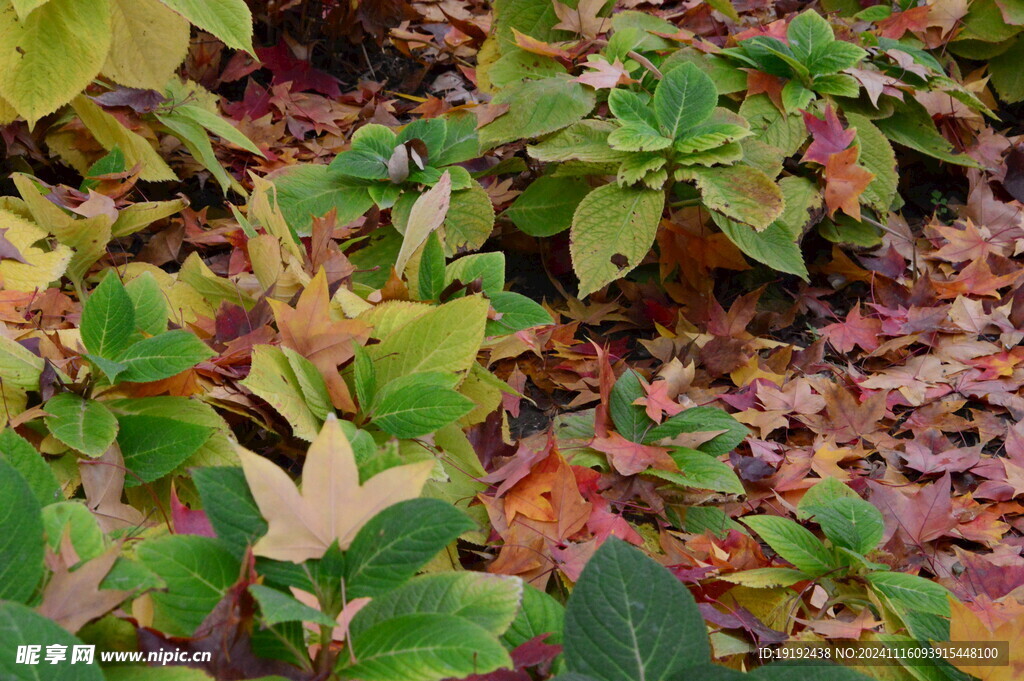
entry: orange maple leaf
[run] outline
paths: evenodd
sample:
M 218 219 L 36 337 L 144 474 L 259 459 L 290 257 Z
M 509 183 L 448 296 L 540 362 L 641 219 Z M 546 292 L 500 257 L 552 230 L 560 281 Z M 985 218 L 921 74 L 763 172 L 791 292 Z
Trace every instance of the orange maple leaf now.
M 638 398 L 632 403 L 636 405 L 645 406 L 645 411 L 648 417 L 656 423 L 661 423 L 663 414 L 672 417 L 686 408 L 668 396 L 669 382 L 665 380 L 660 380 L 649 383 L 641 377 L 640 382 L 647 396 Z
M 859 149 L 856 145 L 845 150 L 832 154 L 828 159 L 825 169 L 825 198 L 830 217 L 840 210 L 857 220 L 861 220 L 860 196 L 876 176 L 857 164 Z
M 679 469 L 665 448 L 645 445 L 627 440 L 617 433 L 611 432 L 604 438 L 594 438 L 590 446 L 606 455 L 612 467 L 622 475 L 634 475 L 652 467 L 660 469 L 674 471 Z
M 301 294 L 294 309 L 281 301 L 269 300 L 284 345 L 294 350 L 312 362 L 324 377 L 333 405 L 338 409 L 347 412 L 355 412 L 355 406 L 347 386 L 338 371 L 338 366 L 354 356 L 353 343 L 365 344 L 369 336 L 370 327 L 362 321 L 352 320 L 333 320 L 325 271 L 321 268 Z

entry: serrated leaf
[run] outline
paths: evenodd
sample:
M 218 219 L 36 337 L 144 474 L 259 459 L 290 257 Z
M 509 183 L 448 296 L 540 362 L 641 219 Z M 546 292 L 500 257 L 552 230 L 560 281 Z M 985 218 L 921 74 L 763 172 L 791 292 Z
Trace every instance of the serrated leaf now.
M 282 349 L 272 346 L 258 345 L 253 348 L 251 367 L 249 375 L 240 383 L 269 404 L 285 418 L 292 427 L 294 435 L 307 441 L 312 441 L 320 429 L 324 417 L 316 414 L 307 402 L 295 372 Z
M 538 137 L 566 127 L 580 120 L 593 109 L 596 100 L 594 90 L 576 82 L 569 75 L 559 75 L 550 78 L 523 81 L 501 91 L 492 101 L 494 106 L 509 105 L 508 111 L 480 129 L 481 145 L 489 148 L 514 140 Z
M 546 642 L 552 644 L 562 644 L 564 628 L 564 607 L 559 601 L 528 583 L 524 583 L 520 609 L 513 621 L 502 637 L 507 647 L 514 648 L 538 636 L 548 634 Z
M 373 203 L 365 187 L 344 185 L 339 173 L 327 166 L 315 164 L 296 164 L 274 173 L 271 177 L 275 187 L 279 207 L 287 223 L 301 236 L 309 236 L 313 217 L 321 217 L 335 209 L 339 224 L 346 224 L 358 218 L 371 208 Z
M 876 121 L 876 125 L 882 133 L 892 141 L 937 159 L 958 165 L 969 167 L 979 167 L 977 162 L 967 154 L 955 153 L 952 144 L 938 132 L 929 113 L 919 103 L 905 102 L 897 107 L 893 115 L 885 119 Z
M 461 511 L 438 499 L 412 499 L 395 504 L 370 519 L 354 538 L 346 555 L 346 583 L 351 597 L 380 596 L 404 583 L 448 544 L 464 533 L 474 528 L 474 522 Z M 421 523 L 416 518 L 430 517 L 430 523 Z
M 249 490 L 242 469 L 238 467 L 204 467 L 193 470 L 193 480 L 199 492 L 205 512 L 218 536 L 239 557 L 246 547 L 252 544 L 267 531 L 267 524 L 260 515 L 258 507 Z
M 633 403 L 646 395 L 639 375 L 633 369 L 628 369 L 621 374 L 612 387 L 609 402 L 609 413 L 616 430 L 627 439 L 633 442 L 643 442 L 647 432 L 656 425 L 646 414 L 644 406 Z
M 237 581 L 239 572 L 239 561 L 216 539 L 194 535 L 179 535 L 152 538 L 139 543 L 136 553 L 140 561 L 166 583 L 167 589 L 149 594 L 153 604 L 153 626 L 166 634 L 174 636 L 190 636 L 221 599 L 229 587 Z
M 248 589 L 258 603 L 265 622 L 271 626 L 285 622 L 309 622 L 333 628 L 336 624 L 335 620 L 316 609 L 302 603 L 290 595 L 261 584 L 250 584 Z
M 465 374 L 469 369 L 483 340 L 488 304 L 482 296 L 469 296 L 452 301 L 418 316 L 386 336 L 381 343 L 367 347 L 367 352 L 375 366 L 379 385 L 384 385 L 397 377 L 419 372 L 435 371 Z
M 442 372 L 423 372 L 400 377 L 388 383 L 377 393 L 372 410 L 372 423 L 394 437 L 409 439 L 426 435 L 458 419 L 473 409 L 473 401 L 452 389 L 459 377 Z
M 258 156 L 265 158 L 264 154 L 249 138 L 221 116 L 193 104 L 177 104 L 174 110 L 175 115 L 181 116 L 190 119 L 224 141 L 229 142 Z
M 594 163 L 617 163 L 628 157 L 626 153 L 611 149 L 608 143 L 608 135 L 618 127 L 613 122 L 593 120 L 585 120 L 571 125 L 535 145 L 527 147 L 529 154 L 538 160 L 550 162 L 576 160 Z
M 92 353 L 108 359 L 116 359 L 127 349 L 136 326 L 134 307 L 131 298 L 115 272 L 109 272 L 88 298 L 83 307 L 81 322 L 81 336 L 86 349 Z
M 878 128 L 867 118 L 858 114 L 847 112 L 846 117 L 850 126 L 856 128 L 856 143 L 860 147 L 859 164 L 875 176 L 860 197 L 861 201 L 881 214 L 886 214 L 892 205 L 896 195 L 899 178 L 895 153 L 890 143 Z
M 140 276 L 136 277 L 127 283 L 124 288 L 132 302 L 135 328 L 151 336 L 160 334 L 166 331 L 169 316 L 169 312 L 166 295 L 151 272 L 143 272 Z M 113 275 L 107 277 L 117 279 Z
M 653 100 L 654 112 L 664 134 L 674 140 L 680 139 L 690 130 L 703 123 L 711 116 L 718 102 L 718 94 L 714 84 L 710 77 L 693 64 L 686 63 L 666 74 L 656 88 Z
M 816 73 L 812 65 L 818 57 L 827 52 L 831 44 L 835 40 L 833 31 L 830 24 L 813 9 L 809 9 L 799 14 L 790 21 L 786 35 L 789 46 L 795 58 L 807 65 L 812 73 Z
M 88 85 L 101 69 L 111 42 L 110 11 L 107 0 L 49 0 L 20 21 L 14 6 L 9 3 L 0 13 L 0 95 L 32 125 L 40 118 L 69 102 Z
M 521 230 L 531 236 L 544 237 L 559 233 L 570 227 L 575 209 L 590 190 L 589 184 L 578 178 L 563 178 L 541 177 L 531 182 L 504 215 Z
M 397 588 L 378 595 L 356 615 L 352 623 L 351 634 L 357 640 L 361 632 L 377 624 L 398 616 L 423 613 L 436 613 L 454 615 L 470 621 L 496 636 L 503 634 L 512 622 L 519 608 L 524 586 L 518 577 L 471 572 L 429 574 L 417 577 Z
M 491 305 L 500 316 L 496 319 L 488 319 L 485 329 L 485 335 L 491 336 L 512 334 L 530 328 L 549 325 L 553 323 L 550 313 L 538 303 L 527 297 L 511 291 L 501 291 L 488 295 Z
M 777 553 L 800 570 L 812 576 L 818 576 L 826 573 L 835 567 L 832 556 L 823 543 L 808 530 L 792 520 L 775 516 L 748 516 L 742 519 L 745 524 L 759 534 L 764 541 Z
M 13 430 L 8 428 L 0 432 L 0 458 L 17 470 L 26 481 L 41 506 L 53 503 L 63 498 L 57 480 L 47 462 L 33 446 Z
M 865 554 L 875 548 L 883 537 L 885 528 L 882 514 L 875 506 L 859 498 L 838 498 L 826 506 L 818 506 L 812 507 L 814 518 L 833 545 L 844 547 L 861 554 Z
M 110 0 L 111 28 L 111 45 L 102 69 L 104 74 L 123 86 L 143 89 L 162 90 L 187 55 L 190 35 L 189 22 L 157 0 Z
M 738 222 L 750 225 L 759 231 L 763 230 L 782 214 L 784 201 L 780 187 L 764 172 L 752 167 L 739 165 L 730 167 L 692 168 L 686 172 L 696 181 L 704 205 L 710 209 Z
M 604 681 L 661 681 L 673 678 L 683 669 L 709 661 L 709 650 L 703 620 L 692 597 L 683 585 L 663 567 L 620 539 L 611 536 L 588 562 L 568 601 L 564 637 L 565 664 L 569 671 L 588 675 Z
M 723 431 L 697 448 L 708 454 L 718 455 L 730 452 L 749 434 L 747 428 L 732 416 L 721 409 L 706 406 L 691 408 L 674 415 L 647 431 L 643 443 L 652 443 L 684 433 Z
M 59 279 L 64 273 L 73 254 L 71 249 L 62 244 L 48 250 L 37 245 L 47 237 L 47 233 L 37 225 L 24 217 L 8 210 L 0 209 L 0 222 L 4 227 L 4 237 L 21 255 L 24 262 L 9 258 L 0 258 L 0 275 L 3 279 L 3 285 L 6 290 L 27 292 L 46 289 L 50 283 Z
M 580 279 L 580 298 L 585 297 L 638 266 L 653 244 L 666 198 L 662 192 L 644 189 L 625 188 L 610 184 L 598 188 L 589 193 L 578 206 L 573 219 L 570 247 L 574 269 Z
M 49 414 L 45 419 L 46 426 L 54 437 L 68 446 L 93 458 L 101 456 L 116 438 L 118 427 L 116 418 L 101 402 L 84 399 L 72 393 L 59 393 L 46 402 L 44 409 Z
M 0 507 L 0 599 L 15 601 L 28 601 L 43 575 L 44 535 L 40 504 L 28 483 L 16 469 L 5 460 L 0 459 L 0 497 L 5 501 Z
M 730 583 L 737 584 L 757 589 L 762 588 L 787 587 L 811 577 L 801 571 L 790 568 L 757 568 L 719 575 L 719 579 Z
M 365 681 L 438 681 L 445 678 L 459 678 L 474 674 L 486 674 L 499 668 L 513 666 L 508 654 L 498 641 L 484 629 L 463 618 L 451 615 L 426 613 L 399 616 L 372 627 L 352 641 L 353 656 L 357 663 L 339 670 L 341 678 Z
M 446 254 L 453 255 L 459 252 L 478 250 L 491 234 L 495 218 L 494 209 L 489 196 L 484 188 L 474 181 L 469 187 L 452 193 L 448 212 L 444 224 Z
M 72 635 L 65 629 L 50 619 L 21 604 L 8 601 L 0 601 L 0 638 L 11 651 L 23 645 L 57 645 L 66 646 L 66 651 L 72 651 L 74 647 L 83 645 L 82 640 Z M 45 649 L 40 653 L 40 663 L 36 665 L 19 663 L 14 653 L 0 657 L 0 676 L 9 681 L 103 681 L 104 675 L 96 661 L 87 663 L 80 661 L 73 665 L 66 663 L 44 667 Z
M 219 0 L 213 3 L 206 0 L 160 0 L 167 6 L 187 19 L 193 24 L 217 37 L 229 47 L 243 50 L 255 55 L 252 45 L 252 16 L 244 0 Z
M 899 572 L 873 572 L 864 576 L 871 587 L 901 609 L 908 611 L 948 617 L 950 613 L 948 597 L 951 593 L 942 585 L 922 577 Z
M 192 367 L 196 364 L 215 355 L 213 351 L 189 331 L 180 329 L 170 331 L 136 342 L 115 359 L 126 367 L 120 378 L 125 381 L 138 382 L 150 382 L 165 379 Z
M 684 487 L 716 491 L 732 494 L 741 495 L 745 493 L 743 486 L 733 469 L 728 465 L 703 452 L 677 446 L 670 451 L 670 455 L 679 467 L 679 471 L 667 471 L 656 469 L 649 469 L 645 473 Z
M 167 417 L 150 414 L 122 414 L 117 417 L 119 426 L 117 440 L 123 456 L 125 465 L 134 475 L 127 477 L 125 485 L 129 487 L 155 480 L 171 472 L 186 460 L 211 438 L 214 432 L 212 428 L 176 420 L 171 411 Z
M 719 215 L 713 215 L 714 222 L 744 254 L 779 271 L 797 275 L 805 280 L 809 278 L 800 248 L 789 230 L 783 227 L 780 222 L 775 222 L 766 229 L 759 232 L 748 225 L 741 224 Z

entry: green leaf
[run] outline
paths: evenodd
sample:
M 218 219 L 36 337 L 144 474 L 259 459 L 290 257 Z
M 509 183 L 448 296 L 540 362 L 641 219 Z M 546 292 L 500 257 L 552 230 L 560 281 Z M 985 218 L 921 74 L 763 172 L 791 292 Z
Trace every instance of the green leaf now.
M 111 42 L 110 11 L 107 0 L 50 0 L 20 20 L 10 2 L 0 14 L 0 96 L 32 125 L 39 119 L 66 104 L 87 87 L 103 66 Z
M 739 114 L 747 120 L 757 139 L 773 147 L 780 149 L 784 158 L 796 153 L 806 139 L 808 134 L 801 115 L 795 112 L 782 114 L 767 95 L 759 94 L 746 98 L 740 107 Z
M 407 439 L 424 436 L 462 417 L 473 409 L 475 403 L 452 388 L 459 378 L 455 375 L 439 372 L 422 372 L 400 377 L 388 383 L 378 392 L 372 408 L 372 423 L 394 437 Z
M 110 271 L 107 275 L 87 299 L 83 307 L 81 321 L 81 334 L 83 343 L 89 352 L 107 359 L 116 359 L 128 346 L 136 324 L 134 308 L 131 298 L 115 272 Z
M 899 572 L 873 572 L 865 576 L 870 586 L 876 591 L 901 609 L 913 612 L 949 617 L 950 613 L 948 599 L 950 592 L 942 585 L 922 577 Z
M 495 637 L 482 628 L 463 618 L 444 614 L 410 614 L 387 620 L 367 630 L 358 638 L 352 641 L 352 651 L 357 664 L 339 670 L 341 678 L 365 681 L 436 681 L 448 678 L 460 678 L 473 674 L 486 674 L 499 668 L 513 666 L 508 654 Z
M 958 165 L 969 167 L 979 167 L 978 163 L 966 154 L 955 153 L 952 145 L 936 128 L 931 116 L 923 106 L 915 102 L 905 102 L 898 105 L 893 115 L 887 118 L 876 121 L 877 126 L 885 136 L 894 142 L 910 148 L 937 159 Z
M 240 568 L 239 562 L 219 540 L 195 535 L 170 535 L 141 541 L 136 550 L 139 560 L 167 583 L 167 590 L 149 594 L 154 606 L 153 626 L 164 633 L 174 636 L 190 636 L 221 599 L 229 587 L 237 581 Z
M 812 73 L 818 73 L 813 66 L 816 60 L 827 52 L 835 39 L 831 24 L 812 9 L 808 9 L 792 19 L 789 24 L 786 35 L 789 46 L 795 58 L 807 66 Z
M 354 343 L 353 348 L 354 355 L 353 362 L 353 373 L 357 399 L 364 410 L 371 404 L 377 389 L 376 371 L 373 362 L 363 347 Z
M 647 415 L 643 406 L 633 404 L 636 400 L 645 396 L 640 376 L 634 369 L 627 369 L 619 377 L 613 386 L 610 394 L 609 413 L 616 430 L 624 437 L 633 442 L 642 442 L 647 432 L 656 425 Z
M 835 74 L 833 75 L 825 75 L 816 77 L 812 85 L 813 89 L 817 92 L 823 94 L 852 98 L 857 97 L 860 91 L 860 85 L 858 81 L 848 74 Z M 838 44 L 847 44 L 845 43 L 835 43 Z
M 0 641 L 3 641 L 6 654 L 0 656 L 0 677 L 8 681 L 104 681 L 104 676 L 97 663 L 99 659 L 87 664 L 82 661 L 72 665 L 68 661 L 52 665 L 45 662 L 45 645 L 65 645 L 69 661 L 73 647 L 83 645 L 82 641 L 48 618 L 21 604 L 9 601 L 0 601 Z M 25 645 L 42 646 L 37 664 L 17 663 L 16 652 L 18 647 Z
M 373 202 L 365 187 L 346 184 L 340 172 L 330 167 L 317 164 L 297 164 L 275 172 L 271 178 L 277 191 L 278 205 L 288 225 L 292 227 L 299 236 L 310 236 L 313 218 L 322 217 L 335 209 L 338 222 L 344 224 L 354 221 L 372 207 Z
M 549 162 L 576 160 L 595 163 L 617 163 L 627 158 L 627 154 L 613 149 L 609 146 L 608 137 L 617 127 L 614 123 L 606 121 L 586 120 L 571 125 L 537 144 L 527 147 L 529 153 L 534 159 Z
M 444 141 L 436 151 L 432 151 L 431 164 L 437 167 L 441 167 L 470 160 L 480 156 L 480 145 L 477 130 L 477 117 L 469 111 L 457 111 L 448 114 L 442 119 L 445 123 L 444 130 Z
M 897 163 L 893 148 L 881 131 L 868 119 L 862 115 L 846 112 L 847 123 L 856 129 L 856 141 L 860 149 L 858 163 L 874 175 L 874 178 L 859 198 L 861 202 L 884 214 L 890 209 L 896 196 L 898 181 Z
M 149 382 L 161 380 L 175 375 L 192 367 L 199 362 L 212 357 L 216 354 L 192 333 L 182 328 L 144 339 L 132 345 L 115 359 L 127 367 L 121 376 L 121 380 L 135 382 Z
M 742 519 L 745 524 L 759 534 L 764 541 L 778 554 L 797 568 L 811 576 L 819 576 L 829 571 L 835 567 L 832 556 L 824 544 L 808 530 L 792 520 L 775 516 L 761 515 L 763 516 L 749 516 Z
M 10 428 L 0 431 L 0 459 L 14 468 L 26 481 L 41 506 L 47 505 L 63 499 L 59 485 L 50 467 L 42 456 L 32 445 Z
M 435 371 L 465 374 L 473 363 L 482 341 L 489 304 L 483 297 L 477 295 L 460 298 L 432 309 L 406 323 L 382 340 L 379 344 L 367 347 L 367 353 L 375 366 L 379 386 L 401 376 L 419 372 Z
M 826 506 L 814 506 L 810 509 L 814 515 L 814 519 L 821 527 L 827 538 L 836 546 L 844 547 L 861 554 L 865 554 L 875 548 L 882 539 L 885 530 L 882 514 L 875 506 L 859 498 L 838 498 Z
M 830 477 L 822 480 L 810 488 L 805 492 L 797 506 L 798 516 L 802 518 L 807 518 L 814 513 L 817 507 L 826 507 L 837 500 L 846 498 L 851 499 L 860 497 L 856 493 L 839 479 Z
M 508 628 L 518 612 L 524 585 L 519 578 L 475 572 L 449 572 L 419 576 L 395 589 L 376 597 L 358 613 L 352 622 L 351 635 L 357 641 L 361 633 L 372 627 L 395 617 L 424 613 L 433 613 L 454 615 L 474 623 L 495 636 L 501 636 Z
M 45 419 L 45 423 L 51 435 L 66 445 L 91 457 L 95 458 L 103 455 L 115 439 L 118 431 L 118 425 L 115 417 L 102 403 L 94 400 L 86 400 L 72 393 L 59 393 L 46 402 L 44 409 L 49 414 Z
M 394 504 L 372 518 L 357 534 L 346 554 L 346 581 L 348 597 L 353 598 L 366 596 L 377 597 L 402 584 L 446 546 L 460 535 L 474 528 L 474 524 L 463 512 L 438 499 L 419 498 Z
M 814 97 L 814 92 L 806 87 L 798 80 L 789 80 L 782 89 L 781 96 L 782 104 L 784 109 L 787 113 L 794 112 L 805 109 Z
M 417 285 L 420 300 L 438 300 L 445 286 L 445 272 L 446 268 L 444 250 L 436 231 L 430 234 L 423 246 L 419 262 L 419 268 L 417 274 Z
M 43 575 L 44 535 L 40 504 L 29 484 L 16 469 L 4 459 L 0 459 L 0 499 L 4 500 L 0 507 L 0 599 L 25 602 L 29 600 Z M 0 666 L 9 660 L 11 656 L 4 656 Z
M 125 465 L 135 476 L 127 476 L 125 484 L 130 487 L 139 484 L 139 478 L 143 482 L 151 482 L 171 472 L 198 450 L 214 434 L 211 428 L 174 419 L 174 412 L 169 411 L 166 416 L 151 414 L 118 414 L 119 430 L 117 440 L 123 456 Z M 170 398 L 183 400 L 187 398 Z
M 480 129 L 481 144 L 488 149 L 510 141 L 538 137 L 566 127 L 580 120 L 595 107 L 595 91 L 575 81 L 569 75 L 558 75 L 550 78 L 523 81 L 501 91 L 491 102 L 496 106 L 509 105 L 508 111 Z
M 180 115 L 190 119 L 210 132 L 219 137 L 224 141 L 231 143 L 256 155 L 265 158 L 263 152 L 243 133 L 226 120 L 214 113 L 193 104 L 177 104 L 174 110 L 176 115 Z
M 206 0 L 161 0 L 161 2 L 187 19 L 193 24 L 217 37 L 229 47 L 244 50 L 255 56 L 252 44 L 252 16 L 244 0 L 220 0 L 213 2 Z
M 267 523 L 262 517 L 247 484 L 241 467 L 202 467 L 192 470 L 193 480 L 199 492 L 203 507 L 217 535 L 232 552 L 238 557 L 261 536 L 266 533 Z
M 350 149 L 337 155 L 328 167 L 333 171 L 343 175 L 366 180 L 388 180 L 388 162 L 397 144 L 397 137 L 391 129 L 379 124 L 368 124 L 359 128 L 352 136 Z
M 757 589 L 763 588 L 788 587 L 798 582 L 808 580 L 810 576 L 801 571 L 790 568 L 757 568 L 719 575 L 719 579 L 730 583 L 737 584 Z
M 784 201 L 780 187 L 764 172 L 750 166 L 739 165 L 730 167 L 694 168 L 686 170 L 686 177 L 694 179 L 706 207 L 731 219 L 749 225 L 760 231 L 765 229 L 783 213 Z
M 693 598 L 679 580 L 640 551 L 612 536 L 598 550 L 587 564 L 569 599 L 566 611 L 564 650 L 566 669 L 606 681 L 660 681 L 674 677 L 680 670 L 709 661 L 709 649 L 704 623 Z
M 827 49 L 813 59 L 809 66 L 812 73 L 817 75 L 814 79 L 815 90 L 823 91 L 818 83 L 823 79 L 839 78 L 848 81 L 859 90 L 859 84 L 850 76 L 839 72 L 857 65 L 868 56 L 867 52 L 861 48 L 848 42 L 838 40 L 831 43 Z
M 744 254 L 778 271 L 794 274 L 805 280 L 809 278 L 800 248 L 789 230 L 778 221 L 761 231 L 757 231 L 750 226 L 733 221 L 716 213 L 713 217 L 715 223 Z
M 647 254 L 653 243 L 661 217 L 665 199 L 663 192 L 644 189 L 625 188 L 610 184 L 598 188 L 589 193 L 577 207 L 573 220 L 570 248 L 574 269 L 580 280 L 579 298 L 583 298 L 635 268 Z
M 653 101 L 655 114 L 663 132 L 672 139 L 680 139 L 686 132 L 707 120 L 717 106 L 718 94 L 713 81 L 694 64 L 686 63 L 666 74 L 656 88 Z
M 626 123 L 611 133 L 608 137 L 608 142 L 612 149 L 631 152 L 644 151 L 656 151 L 668 148 L 672 145 L 672 139 L 661 135 L 658 130 L 645 124 L 633 123 Z
M 1019 67 L 1024 59 L 1024 40 L 1016 39 L 1008 50 L 990 60 L 988 64 L 992 82 L 1000 98 L 1005 102 L 1011 104 L 1024 100 L 1024 71 Z
M 444 226 L 446 252 L 450 255 L 463 251 L 479 249 L 490 235 L 494 226 L 495 216 L 494 209 L 489 196 L 484 188 L 474 181 L 468 189 L 453 191 Z
M 528 583 L 524 583 L 520 608 L 515 618 L 501 638 L 508 648 L 512 649 L 538 636 L 548 634 L 545 642 L 551 644 L 561 644 L 563 639 L 564 625 L 564 607 L 559 601 Z
M 333 627 L 337 624 L 335 620 L 316 609 L 302 603 L 293 597 L 275 589 L 259 584 L 250 584 L 248 589 L 258 602 L 265 622 L 271 626 L 284 622 L 309 622 L 323 626 Z
M 49 548 L 56 553 L 60 553 L 60 546 L 65 533 L 69 534 L 73 548 L 81 560 L 90 560 L 100 555 L 107 548 L 103 532 L 100 528 L 97 519 L 82 501 L 62 501 L 44 507 L 42 511 L 44 533 Z
M 467 285 L 477 279 L 481 280 L 482 289 L 487 296 L 503 291 L 505 284 L 505 256 L 499 252 L 493 253 L 482 253 L 469 255 L 459 258 L 447 266 L 445 273 L 444 286 L 448 286 L 457 280 Z
M 650 469 L 644 473 L 684 487 L 724 492 L 730 494 L 743 495 L 745 491 L 742 484 L 733 469 L 727 464 L 703 452 L 683 447 L 674 447 L 669 454 L 679 467 L 679 471 L 665 471 L 657 469 Z
M 577 207 L 590 190 L 589 186 L 583 179 L 567 177 L 557 178 L 546 176 L 535 179 L 515 201 L 505 214 L 522 232 L 537 237 L 546 237 L 562 232 L 571 226 L 573 215 Z
M 162 289 L 151 272 L 144 272 L 125 284 L 125 289 L 131 299 L 133 308 L 136 328 L 151 336 L 160 334 L 166 331 L 169 315 L 169 311 L 166 294 Z
M 718 455 L 730 452 L 749 434 L 747 428 L 728 413 L 717 407 L 692 407 L 675 415 L 649 430 L 643 440 L 644 443 L 652 443 L 684 433 L 719 431 L 725 431 L 699 446 L 699 450 L 708 454 Z
M 488 319 L 485 329 L 485 335 L 489 336 L 506 335 L 530 328 L 549 325 L 553 323 L 550 313 L 538 303 L 523 295 L 512 292 L 500 291 L 489 295 L 490 302 L 495 311 L 501 315 L 499 319 Z

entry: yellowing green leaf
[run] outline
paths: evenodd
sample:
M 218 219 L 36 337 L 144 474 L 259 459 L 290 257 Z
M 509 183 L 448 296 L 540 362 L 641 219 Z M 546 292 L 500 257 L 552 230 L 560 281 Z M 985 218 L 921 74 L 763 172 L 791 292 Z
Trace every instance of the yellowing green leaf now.
M 129 87 L 162 90 L 188 52 L 190 33 L 189 22 L 157 0 L 110 0 L 112 41 L 103 70 L 104 74 L 120 84 Z
M 229 47 L 245 50 L 254 55 L 251 39 L 252 35 L 252 19 L 251 14 L 244 0 L 160 0 L 165 5 L 181 15 L 200 28 L 216 36 Z
M 352 448 L 337 420 L 331 415 L 306 454 L 301 493 L 286 472 L 267 459 L 241 448 L 239 454 L 246 479 L 262 515 L 268 522 L 268 532 L 254 545 L 254 553 L 259 556 L 299 563 L 312 558 L 320 558 L 335 540 L 341 549 L 347 549 L 361 527 L 380 511 L 398 502 L 417 497 L 435 465 L 433 459 L 389 468 L 359 485 L 359 473 Z
M 164 181 L 177 179 L 176 175 L 164 161 L 154 147 L 143 137 L 121 125 L 116 118 L 104 111 L 90 99 L 82 95 L 74 98 L 72 105 L 84 125 L 102 146 L 109 151 L 116 147 L 124 154 L 126 166 L 131 167 L 137 164 L 142 164 L 141 179 L 148 181 Z
M 733 166 L 731 167 L 693 168 L 687 171 L 687 177 L 695 180 L 704 204 L 710 209 L 742 223 L 751 225 L 757 230 L 763 230 L 782 214 L 784 206 L 782 191 L 776 183 L 762 171 L 749 166 Z
M 366 348 L 375 366 L 379 385 L 383 385 L 400 376 L 418 372 L 435 371 L 465 374 L 470 368 L 482 343 L 488 307 L 488 301 L 478 295 L 458 299 L 431 310 L 410 321 L 385 337 L 381 343 Z
M 664 204 L 664 194 L 660 191 L 630 188 L 610 184 L 598 188 L 587 195 L 577 207 L 573 220 L 570 249 L 574 269 L 580 280 L 579 297 L 583 298 L 635 268 L 648 252 L 654 241 Z
M 431 233 L 439 228 L 444 221 L 450 204 L 451 194 L 451 175 L 446 171 L 435 185 L 419 197 L 413 205 L 408 218 L 402 244 L 395 263 L 395 271 L 401 275 L 413 254 L 417 251 Z
M 320 428 L 323 416 L 318 417 L 307 402 L 298 377 L 289 362 L 288 358 L 281 349 L 272 346 L 258 345 L 253 349 L 251 370 L 247 378 L 241 381 L 243 385 L 269 404 L 291 424 L 295 436 L 312 442 Z
M 16 109 L 31 124 L 70 101 L 87 86 L 100 70 L 110 45 L 110 12 L 107 0 L 49 0 L 20 21 L 14 5 L 9 4 L 0 13 L 0 95 Z

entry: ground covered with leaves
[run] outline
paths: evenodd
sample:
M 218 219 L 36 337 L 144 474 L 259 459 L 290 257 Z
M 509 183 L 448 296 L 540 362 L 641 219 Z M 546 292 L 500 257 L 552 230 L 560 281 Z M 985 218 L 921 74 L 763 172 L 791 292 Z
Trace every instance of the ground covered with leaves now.
M 1015 681 L 1024 673 L 1024 150 L 1020 115 L 1024 4 L 1021 0 L 864 1 L 660 0 L 0 0 L 0 587 L 0 675 L 4 679 L 482 681 L 782 680 Z M 852 642 L 889 660 L 829 667 Z M 771 665 L 765 651 L 797 651 Z

